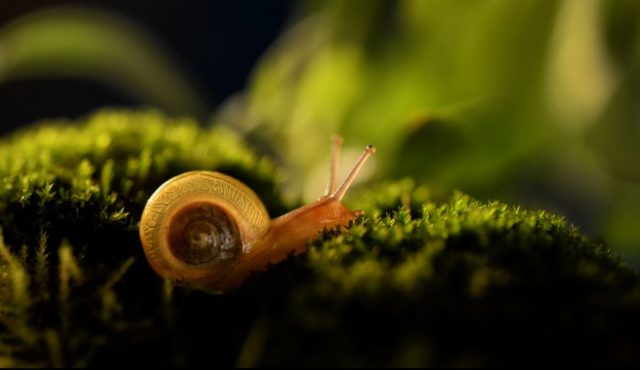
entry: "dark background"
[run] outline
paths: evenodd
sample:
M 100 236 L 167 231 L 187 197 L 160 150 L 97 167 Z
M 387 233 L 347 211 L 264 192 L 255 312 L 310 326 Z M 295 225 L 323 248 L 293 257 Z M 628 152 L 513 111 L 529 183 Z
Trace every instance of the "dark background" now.
M 113 0 L 70 2 L 46 0 L 12 0 L 2 2 L 0 9 L 0 27 L 31 11 L 59 5 L 80 5 L 106 9 L 131 19 L 142 26 L 176 57 L 186 72 L 209 103 L 212 109 L 230 95 L 243 89 L 252 67 L 285 26 L 291 10 L 291 2 L 287 0 L 195 1 L 165 0 L 161 1 L 143 0 Z M 140 103 L 102 84 L 85 79 L 75 78 L 25 78 L 0 84 L 0 134 L 8 132 L 18 127 L 44 118 L 77 117 L 104 106 L 136 106 Z

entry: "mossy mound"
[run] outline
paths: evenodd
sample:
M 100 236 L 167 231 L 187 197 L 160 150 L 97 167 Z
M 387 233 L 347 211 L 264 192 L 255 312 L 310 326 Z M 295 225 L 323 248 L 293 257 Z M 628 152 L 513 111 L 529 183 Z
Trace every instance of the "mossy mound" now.
M 166 179 L 191 169 L 213 169 L 232 174 L 256 190 L 274 216 L 286 210 L 275 189 L 274 166 L 267 160 L 259 159 L 232 134 L 216 129 L 200 129 L 193 121 L 170 119 L 154 112 L 103 111 L 82 122 L 42 123 L 0 141 L 0 221 L 6 243 L 0 246 L 0 365 L 143 366 L 170 365 L 252 366 L 257 365 L 347 366 L 430 365 L 450 366 L 526 364 L 640 364 L 640 333 L 634 322 L 640 310 L 639 278 L 603 245 L 589 240 L 559 217 L 542 211 L 529 211 L 495 202 L 481 203 L 459 193 L 435 200 L 427 189 L 406 180 L 376 185 L 348 196 L 347 204 L 367 212 L 346 230 L 326 230 L 307 251 L 255 276 L 240 288 L 223 296 L 173 287 L 153 273 L 143 257 L 137 235 L 137 223 L 147 197 Z

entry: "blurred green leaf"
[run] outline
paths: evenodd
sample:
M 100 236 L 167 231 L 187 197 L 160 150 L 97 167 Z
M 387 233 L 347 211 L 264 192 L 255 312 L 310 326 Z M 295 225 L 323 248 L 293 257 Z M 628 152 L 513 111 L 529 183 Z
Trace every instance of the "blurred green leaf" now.
M 627 66 L 636 58 L 638 50 L 638 38 L 640 35 L 640 8 L 640 3 L 634 0 L 619 0 L 615 1 L 602 1 L 602 20 L 604 24 L 604 37 L 609 50 L 614 61 L 620 66 Z
M 551 137 L 554 127 L 539 107 L 546 63 L 543 56 L 554 22 L 556 4 L 525 1 L 516 6 L 503 2 L 416 1 L 399 2 L 369 1 L 315 3 L 294 27 L 290 28 L 266 55 L 255 71 L 245 102 L 244 115 L 227 120 L 248 132 L 261 132 L 267 142 L 278 143 L 276 150 L 294 170 L 289 181 L 292 191 L 300 190 L 305 198 L 311 199 L 318 195 L 322 185 L 310 174 L 320 172 L 325 167 L 330 133 L 341 132 L 346 136 L 345 144 L 352 152 L 370 142 L 380 149 L 376 158 L 378 175 L 433 177 L 429 170 L 441 166 L 443 159 L 449 163 L 448 172 L 441 174 L 453 182 L 468 177 L 464 153 L 473 154 L 478 162 L 485 163 L 484 180 L 493 178 L 525 150 L 534 150 Z M 444 142 L 439 143 L 441 156 L 433 156 L 432 149 L 439 139 L 422 136 L 424 145 L 406 144 L 420 140 L 412 139 L 415 121 L 423 116 L 438 117 L 450 123 L 465 139 L 464 148 Z M 406 150 L 411 150 L 411 159 L 407 159 Z
M 554 210 L 583 225 L 591 235 L 603 237 L 628 256 L 638 255 L 637 233 L 610 226 L 609 220 L 623 218 L 633 212 L 631 198 L 636 191 L 618 192 L 620 177 L 640 176 L 637 121 L 638 77 L 628 71 L 637 61 L 640 7 L 634 1 L 565 0 L 556 2 L 522 1 L 517 4 L 501 1 L 406 0 L 401 2 L 356 0 L 352 1 L 310 1 L 303 3 L 292 26 L 287 29 L 256 67 L 247 92 L 221 108 L 218 120 L 235 127 L 280 159 L 288 170 L 286 195 L 314 199 L 321 193 L 327 173 L 330 135 L 336 131 L 345 137 L 344 167 L 365 144 L 374 144 L 379 149 L 370 166 L 379 179 L 410 177 L 440 191 L 457 188 L 483 199 L 498 199 Z M 585 133 L 592 138 L 591 148 L 609 163 L 609 174 L 603 170 L 585 142 Z M 601 120 L 597 119 L 613 95 L 613 99 Z
M 137 24 L 104 10 L 72 7 L 57 7 L 30 13 L 0 29 L 0 82 L 27 76 L 76 76 L 93 79 L 116 88 L 148 105 L 156 106 L 172 113 L 188 114 L 202 118 L 208 113 L 208 107 L 173 59 L 162 47 Z
M 640 123 L 640 57 L 622 81 L 605 111 L 597 122 L 588 133 L 589 143 L 602 160 L 605 167 L 616 178 L 632 182 L 640 182 Z

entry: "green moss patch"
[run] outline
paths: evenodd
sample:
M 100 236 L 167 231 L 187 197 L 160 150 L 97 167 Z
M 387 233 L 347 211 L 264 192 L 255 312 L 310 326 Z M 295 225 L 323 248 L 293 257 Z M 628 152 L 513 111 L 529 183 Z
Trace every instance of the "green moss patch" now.
M 639 364 L 640 332 L 635 324 L 640 308 L 639 278 L 602 244 L 590 240 L 561 218 L 543 211 L 530 211 L 496 202 L 482 203 L 460 193 L 436 196 L 409 179 L 371 185 L 346 196 L 348 206 L 367 212 L 345 230 L 325 230 L 306 252 L 252 277 L 245 285 L 226 295 L 212 295 L 173 286 L 154 275 L 143 256 L 136 228 L 146 199 L 162 182 L 175 175 L 193 169 L 219 170 L 238 178 L 257 192 L 273 216 L 287 211 L 277 192 L 274 164 L 257 156 L 230 132 L 201 127 L 191 120 L 168 118 L 156 112 L 101 111 L 80 122 L 44 122 L 0 140 L 0 224 L 4 233 L 0 247 L 0 365 L 52 366 L 163 365 L 259 366 L 263 365 L 344 366 L 432 365 L 449 366 L 526 364 Z

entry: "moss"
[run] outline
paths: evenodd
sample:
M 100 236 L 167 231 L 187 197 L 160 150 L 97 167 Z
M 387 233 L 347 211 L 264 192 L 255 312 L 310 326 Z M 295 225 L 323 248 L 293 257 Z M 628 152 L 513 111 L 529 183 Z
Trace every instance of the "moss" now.
M 445 366 L 531 364 L 638 364 L 640 339 L 634 323 L 640 307 L 639 278 L 603 245 L 590 240 L 561 218 L 543 211 L 529 211 L 495 202 L 481 203 L 461 193 L 436 194 L 408 179 L 365 187 L 348 196 L 349 205 L 367 212 L 346 230 L 327 230 L 303 253 L 251 278 L 246 285 L 226 295 L 212 295 L 176 287 L 156 277 L 143 258 L 136 227 L 145 200 L 160 183 L 178 173 L 197 168 L 217 169 L 233 174 L 256 190 L 274 216 L 286 210 L 275 189 L 275 167 L 267 160 L 258 158 L 230 132 L 201 127 L 189 120 L 168 118 L 154 112 L 101 111 L 81 122 L 44 122 L 0 141 L 0 217 L 5 243 L 0 243 L 0 365 L 70 365 L 75 366 L 138 365 L 195 365 L 234 366 L 275 365 L 336 366 L 438 365 Z
M 344 233 L 326 233 L 322 239 L 313 243 L 300 269 L 309 275 L 305 283 L 298 281 L 289 296 L 294 297 L 277 324 L 288 328 L 288 333 L 276 332 L 273 348 L 285 347 L 290 351 L 270 358 L 272 365 L 287 360 L 300 363 L 353 365 L 360 366 L 378 364 L 417 366 L 515 365 L 522 362 L 543 364 L 549 362 L 587 364 L 622 363 L 639 360 L 636 354 L 628 350 L 640 342 L 629 326 L 639 307 L 637 277 L 602 245 L 590 241 L 559 217 L 542 211 L 532 212 L 498 203 L 481 203 L 457 192 L 444 203 L 425 203 L 415 217 L 405 207 L 389 214 L 363 219 Z M 313 338 L 308 341 L 290 341 L 294 338 Z

